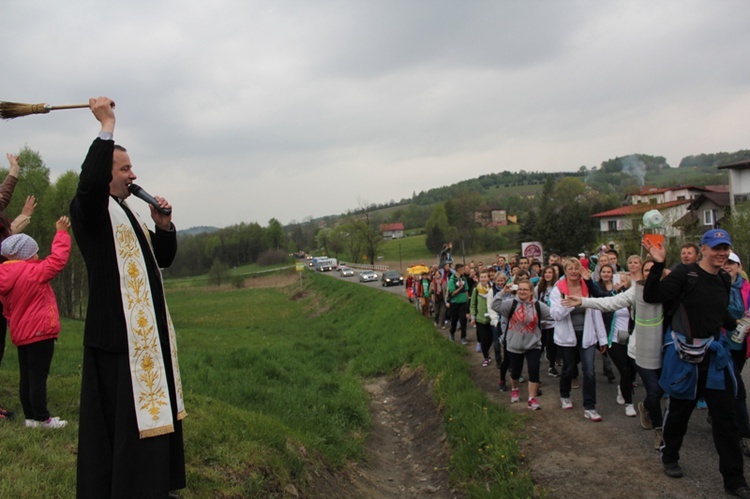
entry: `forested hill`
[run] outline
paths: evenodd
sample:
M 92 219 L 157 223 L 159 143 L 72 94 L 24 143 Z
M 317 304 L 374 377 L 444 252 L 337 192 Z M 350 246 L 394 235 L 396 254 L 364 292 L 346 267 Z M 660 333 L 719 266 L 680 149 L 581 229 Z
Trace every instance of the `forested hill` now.
M 716 166 L 733 163 L 750 159 L 750 150 L 742 150 L 732 153 L 722 152 L 710 154 L 701 154 L 693 156 L 688 156 L 682 159 L 679 165 L 680 168 L 694 166 Z
M 717 170 L 716 166 L 750 158 L 750 148 L 730 153 L 722 152 L 684 157 L 677 168 L 669 166 L 665 157 L 642 154 L 636 154 L 605 160 L 598 166 L 581 166 L 576 172 L 531 172 L 523 170 L 516 172 L 504 171 L 482 175 L 476 178 L 464 180 L 451 185 L 439 187 L 414 193 L 411 199 L 404 199 L 399 202 L 392 202 L 390 206 L 411 203 L 423 206 L 446 201 L 462 191 L 486 192 L 494 189 L 495 198 L 504 191 L 508 194 L 525 194 L 523 186 L 536 187 L 527 189 L 529 193 L 538 191 L 548 175 L 556 179 L 563 177 L 579 177 L 592 188 L 604 194 L 625 194 L 632 192 L 645 185 L 660 187 L 683 185 L 710 185 L 727 183 L 727 173 Z M 381 205 L 381 209 L 390 205 Z

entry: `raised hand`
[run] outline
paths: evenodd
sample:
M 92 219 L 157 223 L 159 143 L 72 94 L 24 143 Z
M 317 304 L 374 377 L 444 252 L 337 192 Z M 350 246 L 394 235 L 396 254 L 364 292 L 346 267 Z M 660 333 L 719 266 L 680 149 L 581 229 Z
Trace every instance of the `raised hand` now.
M 33 214 L 37 205 L 35 200 L 35 196 L 31 195 L 27 196 L 26 200 L 22 209 L 21 213 L 26 216 L 31 217 Z
M 9 174 L 17 178 L 19 173 L 20 169 L 18 162 L 18 156 L 14 155 L 10 153 L 7 153 L 6 156 L 10 164 L 10 169 Z
M 70 226 L 70 222 L 68 217 L 66 216 L 61 216 L 56 222 L 56 228 L 58 231 L 63 230 L 67 231 L 68 230 Z
M 657 243 L 655 246 L 650 239 L 644 239 L 642 242 L 643 247 L 647 250 L 653 261 L 658 262 L 664 262 L 666 257 L 666 251 L 664 247 L 663 243 Z

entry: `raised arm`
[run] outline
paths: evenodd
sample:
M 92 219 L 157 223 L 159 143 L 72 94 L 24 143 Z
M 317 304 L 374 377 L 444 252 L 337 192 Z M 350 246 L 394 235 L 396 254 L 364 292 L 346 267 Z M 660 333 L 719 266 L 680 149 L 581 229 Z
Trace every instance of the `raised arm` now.
M 10 171 L 0 187 L 0 210 L 3 210 L 10 204 L 14 190 L 18 180 L 19 168 L 18 161 L 18 156 L 14 156 L 13 154 L 7 153 L 6 156 L 10 164 Z
M 101 123 L 101 129 L 98 137 L 94 140 L 82 165 L 76 195 L 70 210 L 78 219 L 82 225 L 91 231 L 100 230 L 103 224 L 108 223 L 107 205 L 109 201 L 109 185 L 112 179 L 112 165 L 114 148 L 113 133 L 115 124 L 114 109 L 114 101 L 105 97 L 88 100 L 93 116 Z
M 596 298 L 567 297 L 571 304 L 575 304 L 576 301 L 585 308 L 589 308 L 605 312 L 613 312 L 620 309 L 632 306 L 635 304 L 635 287 L 631 287 L 627 291 L 611 296 Z
M 42 274 L 41 278 L 43 282 L 48 282 L 63 270 L 68 260 L 71 248 L 71 240 L 68 231 L 70 224 L 68 217 L 62 216 L 56 222 L 56 233 L 52 245 L 51 254 L 41 263 L 42 269 Z

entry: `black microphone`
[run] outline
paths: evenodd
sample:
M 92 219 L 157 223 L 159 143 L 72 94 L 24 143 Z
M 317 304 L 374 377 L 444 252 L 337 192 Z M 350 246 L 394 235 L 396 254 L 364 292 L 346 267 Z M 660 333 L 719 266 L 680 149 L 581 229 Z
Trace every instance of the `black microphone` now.
M 165 215 L 170 215 L 172 211 L 171 208 L 162 208 L 159 204 L 156 199 L 139 186 L 133 183 L 128 186 L 128 189 L 132 194 L 155 207 L 157 211 Z

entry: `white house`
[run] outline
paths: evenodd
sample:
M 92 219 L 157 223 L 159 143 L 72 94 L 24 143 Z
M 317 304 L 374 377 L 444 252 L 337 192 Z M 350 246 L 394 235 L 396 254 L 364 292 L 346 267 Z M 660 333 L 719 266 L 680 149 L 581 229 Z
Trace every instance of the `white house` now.
M 664 232 L 667 237 L 674 237 L 682 235 L 682 226 L 689 218 L 691 203 L 700 198 L 708 202 L 706 210 L 710 211 L 706 218 L 713 226 L 723 215 L 723 210 L 718 210 L 719 200 L 714 198 L 713 193 L 726 192 L 726 186 L 709 186 L 705 187 L 687 186 L 681 186 L 670 188 L 645 188 L 635 194 L 629 196 L 629 204 L 621 207 L 592 215 L 592 218 L 598 219 L 600 231 L 604 233 L 633 230 L 634 226 L 637 231 L 641 229 L 640 219 L 648 211 L 656 209 L 665 217 Z M 709 200 L 705 195 L 711 195 Z
M 717 168 L 728 170 L 729 176 L 729 186 L 730 194 L 729 199 L 730 207 L 733 209 L 736 204 L 750 199 L 750 159 L 720 166 Z
M 641 203 L 628 205 L 592 215 L 592 218 L 598 219 L 599 223 L 599 228 L 602 233 L 610 233 L 623 231 L 640 230 L 640 221 L 643 215 L 648 211 L 655 209 L 659 211 L 665 218 L 665 236 L 670 237 L 680 235 L 680 229 L 673 226 L 675 222 L 683 217 L 687 214 L 687 208 L 691 201 L 687 200 L 677 200 L 661 204 Z
M 383 237 L 389 239 L 395 239 L 404 237 L 404 227 L 403 223 L 391 223 L 389 224 L 380 224 L 380 230 Z

